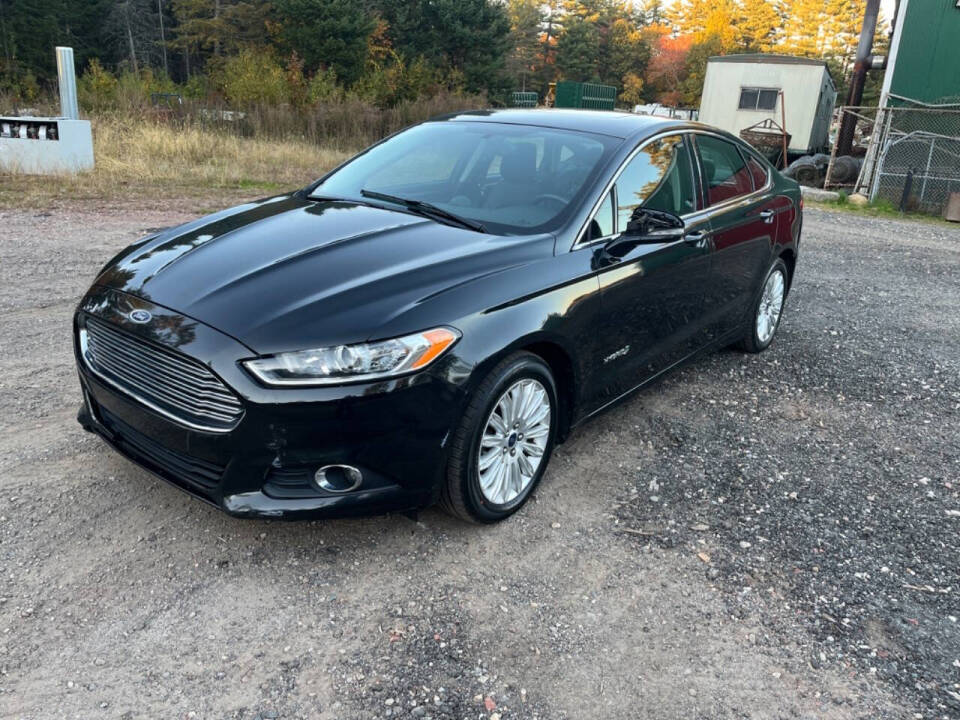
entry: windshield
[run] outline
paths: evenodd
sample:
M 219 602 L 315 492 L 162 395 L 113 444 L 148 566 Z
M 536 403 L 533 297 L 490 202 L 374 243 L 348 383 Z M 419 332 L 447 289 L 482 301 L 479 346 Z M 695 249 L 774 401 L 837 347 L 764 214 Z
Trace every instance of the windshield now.
M 503 234 L 527 234 L 552 231 L 575 209 L 584 187 L 591 181 L 619 140 L 599 135 L 548 128 L 480 122 L 448 121 L 420 124 L 372 147 L 329 176 L 313 190 L 312 196 L 353 199 L 369 203 L 361 191 L 393 195 L 402 199 L 423 201 L 465 219 L 480 223 L 492 232 Z

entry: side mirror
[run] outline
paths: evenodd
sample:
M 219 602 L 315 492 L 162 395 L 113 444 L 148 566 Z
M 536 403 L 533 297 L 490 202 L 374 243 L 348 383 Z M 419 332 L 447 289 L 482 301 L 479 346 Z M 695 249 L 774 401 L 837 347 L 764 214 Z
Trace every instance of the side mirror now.
M 633 212 L 623 235 L 639 239 L 640 242 L 649 242 L 653 243 L 666 242 L 682 238 L 684 234 L 684 222 L 680 217 L 670 212 L 648 209 L 639 206 Z
M 599 250 L 594 259 L 594 266 L 601 267 L 619 262 L 627 253 L 638 245 L 667 243 L 682 239 L 685 234 L 684 221 L 678 216 L 669 212 L 645 209 L 641 207 L 634 210 L 625 230 L 607 243 Z

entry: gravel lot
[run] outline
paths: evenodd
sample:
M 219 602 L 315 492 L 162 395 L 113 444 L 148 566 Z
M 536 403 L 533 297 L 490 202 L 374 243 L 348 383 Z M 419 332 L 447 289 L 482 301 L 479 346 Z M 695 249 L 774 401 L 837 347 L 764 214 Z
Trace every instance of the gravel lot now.
M 307 525 L 232 520 L 140 471 L 75 424 L 79 396 L 70 347 L 69 320 L 75 304 L 102 261 L 148 229 L 189 219 L 176 209 L 89 208 L 0 213 L 0 717 L 76 717 L 565 719 L 570 718 L 959 718 L 960 703 L 960 228 L 808 210 L 799 271 L 778 340 L 767 354 L 748 357 L 728 351 L 705 357 L 582 428 L 557 453 L 538 494 L 518 516 L 496 527 L 465 526 L 431 509 L 416 521 L 400 516 Z

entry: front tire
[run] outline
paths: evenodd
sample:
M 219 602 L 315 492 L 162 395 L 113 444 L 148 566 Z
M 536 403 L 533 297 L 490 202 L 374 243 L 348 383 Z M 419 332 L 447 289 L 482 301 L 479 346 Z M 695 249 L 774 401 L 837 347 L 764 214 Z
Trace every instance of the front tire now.
M 737 345 L 741 350 L 751 353 L 759 353 L 766 349 L 772 342 L 781 321 L 788 287 L 788 270 L 783 260 L 778 258 L 768 272 L 758 298 L 754 304 L 750 318 L 749 325 L 745 330 L 744 336 Z
M 440 505 L 450 514 L 470 522 L 489 523 L 500 521 L 514 513 L 524 504 L 544 474 L 554 446 L 558 421 L 558 409 L 556 385 L 550 369 L 542 359 L 530 352 L 517 352 L 497 364 L 478 386 L 453 437 L 446 478 L 441 494 Z

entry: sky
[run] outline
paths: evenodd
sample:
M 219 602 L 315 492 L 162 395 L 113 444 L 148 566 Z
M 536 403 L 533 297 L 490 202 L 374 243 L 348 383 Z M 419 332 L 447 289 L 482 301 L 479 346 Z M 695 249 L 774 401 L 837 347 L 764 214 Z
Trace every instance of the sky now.
M 881 0 L 881 14 L 887 20 L 888 24 L 892 19 L 896 3 L 895 0 Z
M 896 0 L 881 0 L 881 9 L 882 15 L 889 23 L 893 16 Z M 671 4 L 676 0 L 664 0 L 664 4 L 669 5 Z

